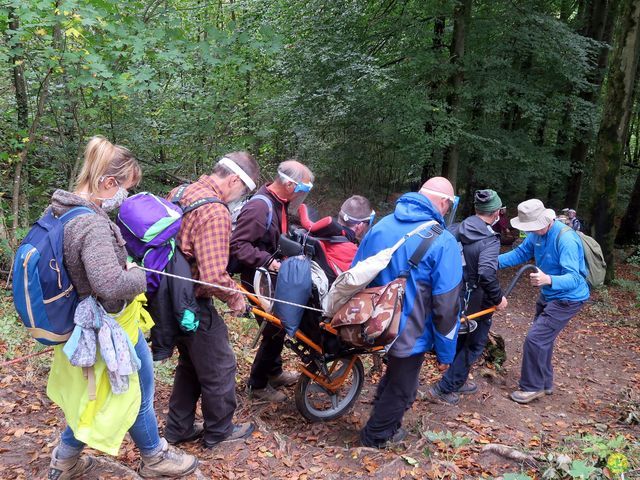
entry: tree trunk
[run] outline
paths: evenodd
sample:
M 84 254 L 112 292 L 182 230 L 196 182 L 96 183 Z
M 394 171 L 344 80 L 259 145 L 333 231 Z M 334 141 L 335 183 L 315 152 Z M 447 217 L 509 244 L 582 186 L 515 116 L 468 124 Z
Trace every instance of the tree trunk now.
M 631 196 L 624 215 L 622 219 L 616 236 L 615 243 L 619 245 L 624 245 L 634 243 L 639 229 L 640 229 L 640 171 L 636 177 L 636 178 Z
M 28 104 L 27 89 L 24 74 L 24 61 L 22 53 L 16 53 L 10 56 L 10 61 L 13 66 L 13 81 L 17 110 L 17 124 L 20 131 L 19 135 L 24 138 L 27 134 L 29 124 L 28 117 Z M 17 245 L 16 238 L 16 231 L 19 225 L 21 179 L 24 162 L 24 157 L 22 154 L 28 147 L 28 143 L 17 156 L 16 162 L 14 168 L 13 188 L 11 209 L 12 217 L 11 227 L 9 231 L 9 240 L 10 244 L 14 249 Z M 8 33 L 9 39 L 9 43 L 19 28 L 19 21 L 13 8 L 9 8 L 9 25 L 12 33 Z M 24 46 L 18 41 L 13 48 L 13 52 L 21 52 Z
M 584 36 L 606 44 L 610 44 L 619 0 L 590 0 L 585 2 L 584 9 L 585 22 L 579 32 Z M 577 131 L 570 155 L 571 160 L 569 176 L 567 180 L 565 207 L 577 209 L 579 202 L 591 139 L 591 132 L 585 129 Z M 603 46 L 600 50 L 598 56 L 593 59 L 592 70 L 589 79 L 593 86 L 592 90 L 581 92 L 580 97 L 587 102 L 595 104 L 599 98 L 608 60 L 609 46 Z
M 615 210 L 618 191 L 618 175 L 624 155 L 623 150 L 628 131 L 630 115 L 632 110 L 634 82 L 638 65 L 638 56 L 640 52 L 640 0 L 625 0 L 622 5 L 618 32 L 611 62 L 606 95 L 604 99 L 602 119 L 595 151 L 594 190 L 592 209 L 592 216 L 596 239 L 602 247 L 607 265 L 606 281 L 609 282 L 614 279 L 614 268 Z
M 472 4 L 472 0 L 459 0 L 454 7 L 454 16 L 453 37 L 450 52 L 450 61 L 456 68 L 449 80 L 450 93 L 447 97 L 447 103 L 450 114 L 455 116 L 459 109 L 459 95 L 464 79 L 464 69 L 462 64 L 464 57 L 466 31 L 468 26 Z M 442 175 L 450 180 L 455 191 L 458 173 L 458 166 L 460 153 L 458 141 L 448 146 L 445 152 L 442 168 Z

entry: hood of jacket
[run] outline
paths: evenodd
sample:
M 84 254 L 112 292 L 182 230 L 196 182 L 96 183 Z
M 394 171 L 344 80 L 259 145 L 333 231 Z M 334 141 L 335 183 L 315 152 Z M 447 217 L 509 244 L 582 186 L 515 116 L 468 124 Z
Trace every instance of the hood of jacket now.
M 452 232 L 460 242 L 464 245 L 470 244 L 480 240 L 498 235 L 486 222 L 476 215 L 474 215 L 467 218 L 457 226 L 457 229 L 453 227 Z
M 405 222 L 423 222 L 435 220 L 444 226 L 444 219 L 440 212 L 435 207 L 426 197 L 419 193 L 415 192 L 410 192 L 403 195 L 397 200 L 394 216 L 398 221 Z
M 54 214 L 59 217 L 72 208 L 78 206 L 88 207 L 105 218 L 109 219 L 108 215 L 100 207 L 78 195 L 64 190 L 58 189 L 53 194 L 51 200 L 51 207 Z

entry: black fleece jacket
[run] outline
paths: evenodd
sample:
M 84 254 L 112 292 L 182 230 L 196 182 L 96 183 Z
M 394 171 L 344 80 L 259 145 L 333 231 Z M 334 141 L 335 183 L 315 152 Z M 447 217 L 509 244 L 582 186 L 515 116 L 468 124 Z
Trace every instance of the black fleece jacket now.
M 480 217 L 474 215 L 467 218 L 459 224 L 453 225 L 450 229 L 456 238 L 462 245 L 465 262 L 464 271 L 464 279 L 469 289 L 475 286 L 471 296 L 467 313 L 467 315 L 498 304 L 502 301 L 503 293 L 497 278 L 498 260 L 500 245 L 499 236 L 492 230 L 491 226 L 484 222 Z

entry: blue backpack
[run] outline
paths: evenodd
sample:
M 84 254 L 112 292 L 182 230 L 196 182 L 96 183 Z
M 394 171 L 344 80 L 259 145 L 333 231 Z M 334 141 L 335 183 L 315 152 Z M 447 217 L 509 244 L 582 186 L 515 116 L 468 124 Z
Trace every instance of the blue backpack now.
M 66 223 L 80 215 L 95 213 L 89 208 L 80 206 L 71 209 L 59 218 L 49 211 L 42 216 L 33 226 L 17 250 L 13 266 L 13 296 L 15 308 L 31 336 L 44 345 L 53 345 L 64 343 L 69 337 L 74 327 L 74 313 L 79 300 L 67 273 L 63 261 L 63 249 L 64 227 Z

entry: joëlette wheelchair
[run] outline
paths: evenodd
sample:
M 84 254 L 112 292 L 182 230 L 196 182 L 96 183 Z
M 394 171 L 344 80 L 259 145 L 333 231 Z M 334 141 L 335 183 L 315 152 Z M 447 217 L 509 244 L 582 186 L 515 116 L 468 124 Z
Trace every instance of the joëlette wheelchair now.
M 299 357 L 301 363 L 298 367 L 301 373 L 295 388 L 295 402 L 298 409 L 305 418 L 313 422 L 334 420 L 345 414 L 352 408 L 360 393 L 364 382 L 364 368 L 360 355 L 380 355 L 384 353 L 384 347 L 361 348 L 353 346 L 342 341 L 337 332 L 318 311 L 305 310 L 300 326 L 294 337 L 285 339 L 285 345 Z M 296 230 L 288 235 L 283 235 L 280 240 L 279 254 L 285 257 L 304 255 L 317 263 L 325 273 L 330 283 L 334 280 L 336 275 L 328 262 L 321 241 L 306 234 L 305 230 Z M 253 306 L 252 314 L 283 329 L 282 320 L 265 310 L 260 299 L 242 287 Z M 313 308 L 320 309 L 320 301 L 317 289 L 314 285 L 311 299 L 308 305 Z M 273 296 L 272 288 L 268 287 L 260 292 L 268 296 Z
M 312 422 L 327 421 L 338 418 L 348 413 L 355 403 L 363 387 L 365 375 L 363 363 L 360 357 L 364 355 L 384 355 L 385 349 L 382 345 L 368 348 L 354 346 L 342 341 L 337 331 L 329 325 L 329 320 L 317 311 L 305 310 L 300 327 L 293 338 L 285 338 L 285 345 L 299 357 L 301 363 L 298 367 L 301 373 L 295 388 L 295 399 L 296 407 L 305 418 Z M 279 252 L 283 257 L 305 255 L 317 263 L 326 273 L 331 284 L 336 276 L 328 261 L 321 241 L 308 235 L 306 230 L 300 229 L 281 236 Z M 253 305 L 251 310 L 254 315 L 278 327 L 283 329 L 282 320 L 264 310 L 261 300 L 240 285 Z M 321 305 L 318 292 L 314 285 L 311 301 L 308 306 L 318 309 Z M 492 308 L 464 317 L 463 323 L 496 310 Z M 526 267 L 522 267 L 508 288 L 510 292 Z M 272 298 L 274 290 L 269 287 L 258 292 Z

